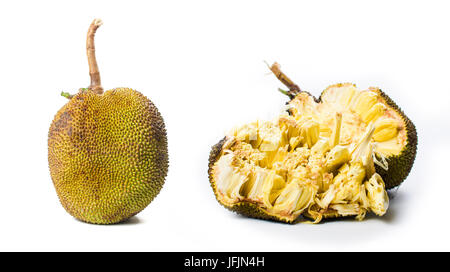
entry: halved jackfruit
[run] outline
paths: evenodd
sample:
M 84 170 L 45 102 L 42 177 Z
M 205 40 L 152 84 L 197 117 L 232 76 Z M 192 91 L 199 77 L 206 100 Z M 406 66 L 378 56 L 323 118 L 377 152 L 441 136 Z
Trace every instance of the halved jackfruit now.
M 209 163 L 209 179 L 217 200 L 226 208 L 248 216 L 291 223 L 299 219 L 301 215 L 313 219 L 317 224 L 322 218 L 352 216 L 361 221 L 369 211 L 381 216 L 386 213 L 389 203 L 387 189 L 397 186 L 406 178 L 412 166 L 416 153 L 417 137 L 414 125 L 393 102 L 379 89 L 358 90 L 353 84 L 338 84 L 328 87 L 318 99 L 303 91 L 281 72 L 277 63 L 270 68 L 282 82 L 289 87 L 289 91 L 281 91 L 291 97 L 288 107 L 288 111 L 271 121 L 258 121 L 234 129 L 224 138 L 212 148 Z

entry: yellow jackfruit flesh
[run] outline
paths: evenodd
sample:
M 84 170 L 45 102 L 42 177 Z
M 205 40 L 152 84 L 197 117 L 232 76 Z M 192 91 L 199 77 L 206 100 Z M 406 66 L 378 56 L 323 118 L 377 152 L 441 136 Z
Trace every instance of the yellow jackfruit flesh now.
M 390 98 L 378 88 L 370 88 L 366 90 L 359 90 L 352 83 L 331 85 L 322 92 L 319 102 L 305 98 L 311 96 L 304 92 L 299 92 L 289 103 L 289 111 L 293 117 L 311 118 L 318 121 L 323 128 L 319 136 L 324 137 L 329 137 L 331 148 L 335 145 L 353 145 L 357 143 L 369 126 L 373 126 L 372 136 L 368 140 L 373 148 L 375 168 L 385 181 L 388 189 L 398 186 L 405 180 L 411 169 L 415 158 L 417 146 L 417 134 L 414 125 Z M 340 125 L 340 135 L 331 134 L 332 129 Z M 336 137 L 340 137 L 340 142 L 336 143 Z
M 343 83 L 332 85 L 325 89 L 318 99 L 303 91 L 281 72 L 279 65 L 276 63 L 269 68 L 290 90 L 286 92 L 291 98 L 288 104 L 290 116 L 313 119 L 320 123 L 320 137 L 326 137 L 330 138 L 331 149 L 336 144 L 349 145 L 357 143 L 369 126 L 373 126 L 374 130 L 370 142 L 373 153 L 374 168 L 383 179 L 388 190 L 398 186 L 405 180 L 412 168 L 416 156 L 418 136 L 414 124 L 388 95 L 378 88 L 371 87 L 365 90 L 360 90 L 352 83 Z M 335 134 L 331 135 L 333 128 L 341 126 L 339 137 L 341 142 L 336 143 Z
M 68 213 L 81 221 L 98 224 L 110 224 L 123 221 L 140 212 L 153 200 L 162 188 L 168 169 L 167 137 L 163 119 L 155 105 L 141 93 L 128 88 L 117 88 L 103 92 L 98 78 L 89 88 L 81 89 L 78 94 L 71 96 L 65 95 L 71 100 L 57 112 L 50 127 L 48 137 L 48 158 L 51 177 L 61 203 Z M 88 53 L 91 71 L 97 69 L 94 56 L 88 45 Z M 91 25 L 90 33 L 94 32 L 101 23 L 97 20 Z
M 373 129 L 353 145 L 337 145 L 330 149 L 330 139 L 319 138 L 318 131 L 319 124 L 307 120 L 297 119 L 288 115 L 283 115 L 273 121 L 257 122 L 234 129 L 221 145 L 226 148 L 222 149 L 210 169 L 213 188 L 220 203 L 232 209 L 236 206 L 242 207 L 246 204 L 255 206 L 262 215 L 255 214 L 256 218 L 265 215 L 286 222 L 293 222 L 302 215 L 314 219 L 316 223 L 332 214 L 336 216 L 354 216 L 362 220 L 367 212 L 373 212 L 378 215 L 383 215 L 386 211 L 387 194 L 379 192 L 380 188 L 385 192 L 383 180 L 378 174 L 367 175 L 367 163 L 373 163 L 366 158 L 373 155 L 368 140 L 372 135 Z M 260 146 L 251 145 L 248 133 L 256 132 L 255 138 L 262 138 Z M 299 137 L 297 146 L 292 147 L 289 137 Z M 340 131 L 333 131 L 332 135 L 339 135 Z M 247 127 L 254 127 L 251 132 Z M 337 126 L 333 129 L 341 129 Z

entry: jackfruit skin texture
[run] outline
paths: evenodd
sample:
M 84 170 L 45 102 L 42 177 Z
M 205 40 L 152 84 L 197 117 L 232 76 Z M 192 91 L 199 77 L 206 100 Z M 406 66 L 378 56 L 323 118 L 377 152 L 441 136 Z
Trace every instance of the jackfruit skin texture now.
M 403 120 L 406 125 L 407 137 L 407 143 L 399 155 L 387 158 L 387 160 L 389 167 L 387 171 L 377 165 L 375 165 L 376 172 L 380 175 L 385 183 L 386 189 L 391 189 L 398 186 L 406 179 L 410 172 L 413 166 L 415 159 L 417 151 L 418 137 L 417 132 L 415 126 L 412 121 L 408 118 L 397 104 L 388 96 L 381 90 L 377 88 L 377 91 L 381 97 L 385 100 L 386 104 L 395 109 L 399 113 Z
M 210 152 L 208 168 L 208 174 L 211 186 L 218 202 L 224 207 L 229 210 L 245 216 L 255 218 L 287 223 L 293 223 L 297 220 L 289 220 L 285 218 L 271 215 L 257 205 L 249 202 L 243 202 L 237 203 L 233 205 L 226 205 L 219 201 L 215 184 L 215 178 L 213 174 L 213 167 L 216 162 L 219 158 L 222 151 L 222 147 L 226 140 L 226 137 L 225 137 L 212 147 Z
M 111 224 L 124 221 L 143 210 L 156 196 L 162 188 L 168 169 L 168 158 L 167 137 L 164 122 L 159 112 L 152 102 L 140 93 L 129 88 L 118 88 L 107 91 L 101 95 L 96 94 L 89 90 L 81 91 L 58 111 L 50 127 L 48 135 L 48 158 L 51 177 L 61 203 L 68 213 L 81 221 L 97 224 Z
M 339 214 L 336 212 L 337 213 L 329 214 L 323 214 L 320 222 L 328 222 L 340 220 L 352 219 L 356 217 L 356 215 L 343 215 Z M 302 214 L 303 217 L 308 219 L 312 222 L 315 220 L 314 217 L 307 212 L 306 212 Z

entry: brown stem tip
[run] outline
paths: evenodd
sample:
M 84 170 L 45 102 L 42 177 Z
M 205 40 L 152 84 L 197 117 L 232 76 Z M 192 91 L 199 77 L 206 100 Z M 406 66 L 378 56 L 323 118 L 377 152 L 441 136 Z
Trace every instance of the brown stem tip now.
M 301 91 L 298 85 L 297 85 L 281 71 L 280 67 L 281 67 L 277 62 L 273 62 L 275 63 L 271 66 L 267 65 L 272 72 L 283 84 L 289 88 L 289 90 L 287 93 L 288 96 L 293 97 Z
M 103 89 L 101 83 L 100 75 L 95 54 L 95 48 L 94 39 L 96 31 L 103 23 L 100 19 L 94 19 L 90 26 L 88 30 L 87 37 L 86 46 L 89 68 L 89 72 L 91 80 L 91 83 L 89 87 L 91 90 L 98 94 L 103 94 Z

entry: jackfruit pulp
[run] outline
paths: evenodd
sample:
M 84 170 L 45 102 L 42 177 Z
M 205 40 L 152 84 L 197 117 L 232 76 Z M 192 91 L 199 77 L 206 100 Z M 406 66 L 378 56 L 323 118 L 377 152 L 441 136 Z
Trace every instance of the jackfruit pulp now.
M 48 137 L 48 157 L 50 173 L 56 191 L 62 205 L 68 213 L 81 221 L 98 224 L 109 224 L 121 222 L 142 211 L 158 194 L 164 183 L 168 168 L 167 136 L 163 119 L 155 105 L 142 94 L 129 88 L 117 88 L 103 92 L 93 49 L 93 35 L 102 21 L 94 20 L 88 32 L 87 50 L 91 75 L 91 87 L 80 90 L 76 95 L 62 94 L 71 100 L 58 111 L 50 127 Z
M 285 92 L 292 98 L 288 105 L 288 112 L 293 116 L 309 117 L 320 123 L 320 137 L 336 137 L 331 134 L 336 122 L 335 118 L 336 114 L 341 116 L 340 142 L 337 144 L 346 145 L 353 144 L 359 141 L 368 126 L 372 125 L 376 128 L 372 137 L 368 140 L 373 144 L 374 152 L 373 158 L 375 165 L 376 172 L 380 174 L 386 184 L 386 188 L 390 189 L 399 185 L 405 180 L 412 168 L 415 159 L 417 147 L 417 133 L 414 125 L 393 100 L 378 88 L 371 87 L 366 90 L 359 90 L 354 84 L 348 83 L 331 85 L 323 91 L 320 97 L 316 99 L 308 93 L 300 90 L 280 69 L 280 65 L 276 63 L 269 68 L 290 90 Z
M 373 154 L 373 146 L 367 139 L 374 135 L 375 127 L 370 127 L 359 142 L 346 145 L 336 144 L 336 138 L 320 136 L 320 123 L 310 118 L 295 117 L 285 114 L 272 121 L 259 121 L 234 129 L 225 139 L 219 157 L 210 169 L 217 198 L 223 205 L 230 207 L 244 203 L 256 205 L 262 212 L 286 222 L 293 222 L 302 214 L 311 218 L 318 222 L 323 218 L 331 215 L 340 216 L 353 215 L 362 220 L 368 211 L 382 216 L 387 210 L 389 201 L 382 178 L 373 171 L 374 166 L 371 158 Z M 337 130 L 332 133 L 339 136 L 341 129 L 336 125 Z
M 339 112 L 342 116 L 340 141 L 338 144 L 348 145 L 358 141 L 366 127 L 371 123 L 376 127 L 371 141 L 375 143 L 374 148 L 375 153 L 381 157 L 385 158 L 394 155 L 399 155 L 405 146 L 407 141 L 406 128 L 401 116 L 393 109 L 387 107 L 375 89 L 360 91 L 352 84 L 340 84 L 327 88 L 321 97 L 321 103 L 317 103 L 313 100 L 309 99 L 309 95 L 302 93 L 298 94 L 289 104 L 289 110 L 293 116 L 309 116 L 321 124 L 320 136 L 330 137 L 332 132 L 330 128 L 333 127 L 335 120 L 334 115 Z M 387 168 L 389 165 L 379 165 Z
M 288 222 L 293 222 L 302 217 L 312 218 L 317 224 L 322 218 L 352 216 L 361 221 L 369 211 L 380 216 L 385 214 L 389 205 L 389 198 L 386 190 L 399 185 L 407 176 L 412 166 L 416 154 L 417 137 L 414 125 L 395 104 L 379 89 L 358 90 L 354 84 L 338 84 L 328 87 L 318 100 L 302 90 L 279 70 L 279 66 L 275 64 L 270 70 L 290 89 L 282 92 L 291 97 L 287 111 L 271 121 L 258 121 L 233 129 L 224 139 L 214 146 L 211 152 L 209 166 L 209 176 L 211 185 L 218 201 L 228 209 L 252 217 Z

